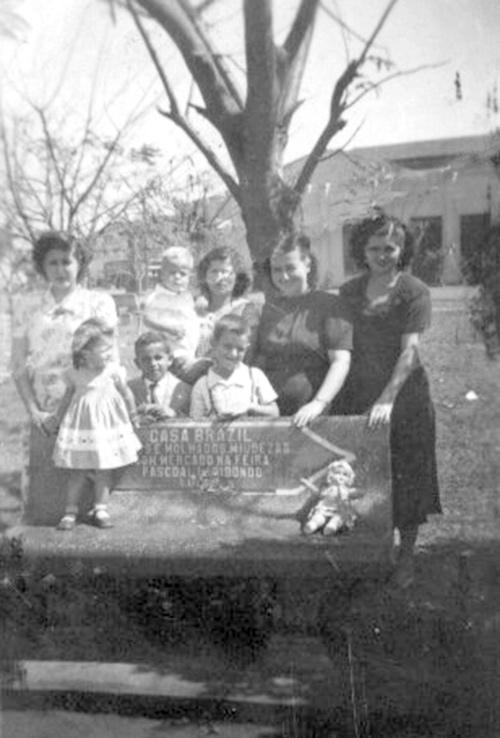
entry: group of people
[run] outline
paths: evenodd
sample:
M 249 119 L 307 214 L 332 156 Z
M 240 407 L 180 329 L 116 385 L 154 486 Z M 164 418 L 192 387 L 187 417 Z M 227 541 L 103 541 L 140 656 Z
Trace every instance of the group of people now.
M 419 338 L 430 322 L 430 290 L 406 270 L 412 258 L 413 239 L 401 221 L 380 212 L 354 226 L 350 247 L 361 274 L 342 286 L 338 295 L 317 289 L 317 264 L 306 235 L 286 232 L 275 245 L 266 264 L 270 289 L 262 307 L 250 299 L 251 277 L 230 248 L 214 248 L 197 265 L 199 298 L 191 294 L 194 260 L 185 247 L 171 246 L 164 253 L 159 284 L 143 305 L 143 329 L 135 343 L 135 363 L 141 375 L 128 381 L 118 359 L 117 316 L 112 297 L 82 286 L 89 256 L 80 243 L 56 233 L 44 233 L 34 245 L 35 267 L 49 285 L 44 295 L 24 295 L 14 310 L 12 359 L 16 384 L 29 413 L 34 432 L 56 435 L 54 464 L 70 470 L 67 507 L 58 527 L 70 531 L 76 524 L 80 491 L 91 473 L 95 489 L 93 522 L 100 528 L 112 525 L 107 508 L 114 470 L 136 461 L 140 445 L 134 430 L 138 425 L 180 416 L 227 419 L 244 416 L 288 416 L 300 428 L 323 414 L 366 414 L 369 428 L 391 423 L 390 437 L 394 509 L 392 518 L 400 536 L 399 559 L 403 578 L 412 576 L 412 555 L 419 525 L 440 508 L 436 468 L 434 412 L 426 375 L 419 358 Z

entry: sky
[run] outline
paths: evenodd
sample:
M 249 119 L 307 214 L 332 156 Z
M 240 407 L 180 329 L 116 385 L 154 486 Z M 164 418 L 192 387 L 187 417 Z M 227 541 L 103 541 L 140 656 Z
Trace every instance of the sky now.
M 0 54 L 3 110 L 23 111 L 22 98 L 52 107 L 69 127 L 84 117 L 92 97 L 95 126 L 113 132 L 125 118 L 137 118 L 131 133 L 134 142 L 159 146 L 166 161 L 187 156 L 195 168 L 204 167 L 190 142 L 168 121 L 157 113 L 157 107 L 166 104 L 155 70 L 128 15 L 118 9 L 114 20 L 105 0 L 19 0 L 0 0 L 16 9 L 26 22 L 17 42 L 3 39 Z M 397 77 L 352 109 L 344 132 L 334 143 L 352 148 L 430 139 L 487 134 L 500 125 L 500 116 L 486 107 L 487 98 L 500 80 L 500 4 L 497 0 L 399 0 L 381 33 L 373 53 L 390 58 L 399 72 L 424 67 L 417 73 Z M 304 102 L 294 118 L 286 158 L 290 161 L 306 154 L 318 136 L 327 112 L 333 83 L 345 67 L 346 60 L 359 53 L 359 41 L 341 32 L 330 14 L 341 16 L 345 23 L 363 37 L 368 37 L 389 0 L 323 0 L 300 96 Z M 243 61 L 241 0 L 220 0 L 213 15 L 208 18 L 208 31 L 224 54 L 230 55 L 236 76 Z M 152 36 L 183 103 L 192 92 L 189 77 L 175 49 L 161 29 L 155 28 Z M 275 33 L 278 41 L 283 40 L 296 0 L 275 0 Z M 221 143 L 206 130 L 212 145 L 222 151 Z M 457 72 L 460 79 L 460 97 L 455 84 Z

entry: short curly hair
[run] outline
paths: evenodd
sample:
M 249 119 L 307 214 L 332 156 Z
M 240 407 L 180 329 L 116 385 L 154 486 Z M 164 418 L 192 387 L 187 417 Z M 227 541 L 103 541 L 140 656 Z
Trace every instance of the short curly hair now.
M 377 234 L 389 234 L 400 245 L 402 250 L 398 265 L 399 269 L 403 270 L 407 268 L 414 255 L 414 237 L 404 223 L 397 218 L 378 210 L 374 215 L 357 222 L 352 227 L 349 244 L 351 256 L 359 268 L 366 268 L 366 257 L 365 252 L 366 246 L 371 237 Z
M 281 234 L 275 243 L 270 256 L 266 260 L 264 264 L 264 271 L 270 282 L 274 286 L 272 279 L 272 271 L 271 264 L 273 256 L 287 254 L 297 250 L 301 257 L 309 259 L 310 265 L 310 270 L 307 277 L 308 285 L 310 289 L 316 289 L 318 282 L 318 262 L 316 257 L 312 252 L 310 238 L 302 232 L 287 231 Z
M 241 258 L 237 252 L 229 247 L 223 246 L 211 249 L 200 261 L 197 267 L 197 271 L 198 285 L 201 292 L 206 299 L 210 302 L 210 291 L 206 279 L 210 266 L 216 261 L 230 261 L 236 277 L 232 293 L 232 298 L 236 299 L 248 293 L 252 286 L 252 275 L 250 270 L 246 269 Z
M 49 252 L 53 250 L 59 250 L 65 253 L 73 255 L 78 263 L 78 267 L 77 280 L 79 281 L 86 275 L 92 256 L 91 251 L 79 241 L 70 235 L 55 231 L 46 231 L 39 236 L 33 245 L 32 257 L 36 272 L 46 279 L 46 275 L 44 267 L 46 257 Z

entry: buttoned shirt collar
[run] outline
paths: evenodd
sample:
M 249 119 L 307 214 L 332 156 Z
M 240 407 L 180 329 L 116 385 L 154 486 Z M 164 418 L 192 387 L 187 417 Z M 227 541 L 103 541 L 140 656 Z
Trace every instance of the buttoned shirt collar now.
M 217 385 L 226 385 L 246 387 L 248 384 L 249 372 L 248 368 L 245 364 L 240 363 L 228 378 L 224 378 L 215 371 L 212 367 L 208 369 L 207 378 L 207 384 L 209 389 L 211 389 Z
M 77 301 L 81 294 L 84 288 L 78 283 L 61 301 L 56 301 L 52 291 L 50 288 L 46 290 L 43 296 L 42 309 L 47 313 L 57 313 L 58 310 L 62 312 L 74 312 L 73 308 L 75 301 Z

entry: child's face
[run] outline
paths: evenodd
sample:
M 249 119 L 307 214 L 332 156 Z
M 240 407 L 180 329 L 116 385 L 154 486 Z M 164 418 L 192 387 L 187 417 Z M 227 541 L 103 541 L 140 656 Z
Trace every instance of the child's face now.
M 113 346 L 111 342 L 100 342 L 91 349 L 85 352 L 85 363 L 87 368 L 100 371 L 112 360 L 113 354 Z
M 151 343 L 151 344 L 140 347 L 136 355 L 135 360 L 136 365 L 139 369 L 144 377 L 152 382 L 158 382 L 166 373 L 171 363 L 171 357 L 162 343 Z
M 161 271 L 161 282 L 162 286 L 176 293 L 182 293 L 187 291 L 189 287 L 189 283 L 192 271 L 191 265 L 187 262 L 180 261 L 176 263 L 165 261 L 162 266 Z
M 351 483 L 351 474 L 345 467 L 339 466 L 340 467 L 335 467 L 329 470 L 327 477 L 327 483 L 331 485 L 336 484 L 344 486 L 349 486 Z
M 229 376 L 237 367 L 242 361 L 249 344 L 248 337 L 240 335 L 232 331 L 223 331 L 218 340 L 212 347 L 212 354 L 214 361 L 214 369 L 223 376 Z

